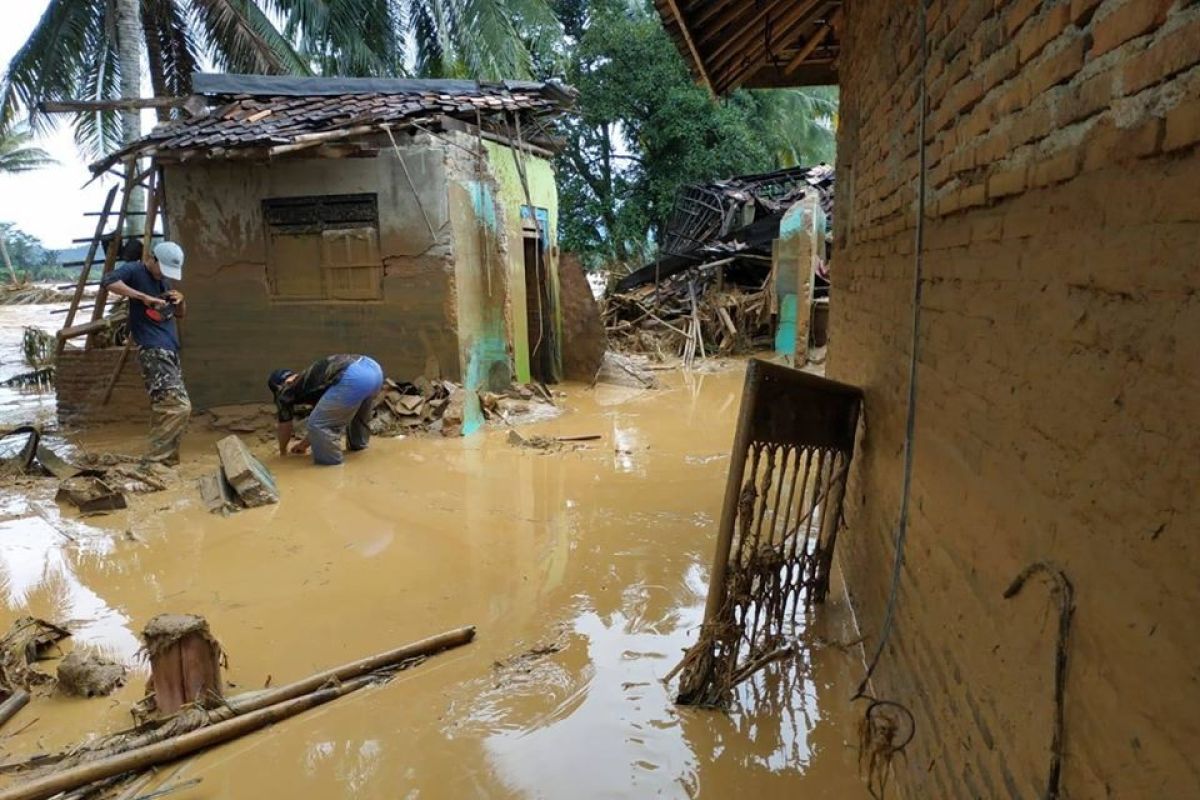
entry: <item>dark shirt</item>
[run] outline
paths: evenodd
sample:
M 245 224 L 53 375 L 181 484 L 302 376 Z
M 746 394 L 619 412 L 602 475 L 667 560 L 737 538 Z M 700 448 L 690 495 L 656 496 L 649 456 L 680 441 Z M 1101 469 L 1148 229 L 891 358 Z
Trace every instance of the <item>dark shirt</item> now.
M 178 352 L 180 348 L 176 325 L 173 318 L 158 322 L 147 317 L 147 306 L 139 300 L 129 298 L 129 325 L 131 334 L 135 342 L 143 349 L 158 348 Z M 162 297 L 171 287 L 166 278 L 156 279 L 141 261 L 125 263 L 101 279 L 101 285 L 106 287 L 117 281 L 121 281 L 131 288 L 153 297 Z
M 279 422 L 287 422 L 292 420 L 296 413 L 295 406 L 314 406 L 328 389 L 339 381 L 348 366 L 362 358 L 360 355 L 340 354 L 319 359 L 302 372 L 295 380 L 276 395 L 277 417 Z

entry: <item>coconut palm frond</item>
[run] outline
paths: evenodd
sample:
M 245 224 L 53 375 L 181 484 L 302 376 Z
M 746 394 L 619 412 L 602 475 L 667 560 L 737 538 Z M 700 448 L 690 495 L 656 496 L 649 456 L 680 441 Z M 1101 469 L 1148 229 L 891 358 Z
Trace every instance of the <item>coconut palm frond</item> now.
M 297 44 L 300 52 L 322 74 L 364 76 L 393 76 L 404 72 L 403 58 L 404 50 L 399 6 L 392 0 L 264 0 L 264 6 L 285 20 L 284 36 Z
M 56 163 L 45 151 L 32 145 L 33 134 L 25 124 L 0 131 L 0 174 L 26 172 Z
M 218 68 L 230 72 L 264 74 L 311 74 L 311 68 L 253 0 L 190 0 L 192 19 L 207 51 Z
M 201 59 L 199 46 L 191 29 L 188 25 L 186 12 L 176 0 L 141 0 L 141 12 L 151 83 L 155 96 L 185 96 L 192 93 L 192 75 L 198 70 Z M 166 119 L 169 115 L 168 109 L 160 109 L 159 120 Z
M 99 37 L 104 38 L 111 32 L 109 3 L 104 0 L 50 0 L 45 11 L 26 42 L 11 60 L 0 90 L 0 121 L 11 121 L 24 113 L 29 115 L 34 132 L 44 133 L 54 126 L 54 117 L 39 113 L 38 104 L 47 100 L 62 100 L 77 97 L 82 76 L 88 72 L 92 54 L 88 47 Z

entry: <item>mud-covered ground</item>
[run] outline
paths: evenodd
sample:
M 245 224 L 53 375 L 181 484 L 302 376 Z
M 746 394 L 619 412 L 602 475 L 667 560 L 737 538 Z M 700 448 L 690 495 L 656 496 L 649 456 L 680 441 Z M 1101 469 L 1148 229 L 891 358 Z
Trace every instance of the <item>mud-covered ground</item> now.
M 280 459 L 259 448 L 281 485 L 282 503 L 221 518 L 202 509 L 193 480 L 214 463 L 217 432 L 198 427 L 187 440 L 178 484 L 165 492 L 132 497 L 129 510 L 81 520 L 52 500 L 53 482 L 6 489 L 0 499 L 0 598 L 10 619 L 30 613 L 71 625 L 75 645 L 90 645 L 133 669 L 126 686 L 108 699 L 37 698 L 0 733 L 0 758 L 10 760 L 128 725 L 130 705 L 143 694 L 145 669 L 137 657 L 139 630 L 157 612 L 204 614 L 228 652 L 231 692 L 273 685 L 464 624 L 478 626 L 476 643 L 432 659 L 382 687 L 368 689 L 163 770 L 164 783 L 203 779 L 170 797 L 407 798 L 526 797 L 756 797 L 852 798 L 866 795 L 857 777 L 854 718 L 849 698 L 861 669 L 853 650 L 815 646 L 791 675 L 772 668 L 742 689 L 733 714 L 678 709 L 661 680 L 694 637 L 700 618 L 741 382 L 739 364 L 719 373 L 665 376 L 670 388 L 654 391 L 568 385 L 561 416 L 520 428 L 523 435 L 603 435 L 583 448 L 551 453 L 513 446 L 498 427 L 465 439 L 379 439 L 340 468 L 316 468 L 303 458 Z M 849 642 L 855 635 L 840 591 L 807 631 L 813 642 Z M 93 449 L 135 450 L 139 431 L 108 429 L 82 439 Z

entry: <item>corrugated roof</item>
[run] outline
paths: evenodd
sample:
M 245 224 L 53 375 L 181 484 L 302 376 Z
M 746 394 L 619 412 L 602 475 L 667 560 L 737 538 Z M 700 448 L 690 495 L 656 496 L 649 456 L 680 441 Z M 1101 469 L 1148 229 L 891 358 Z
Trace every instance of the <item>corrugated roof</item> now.
M 221 75 L 196 75 L 193 82 L 198 93 L 221 104 L 201 115 L 161 125 L 146 136 L 91 166 L 98 174 L 131 155 L 225 157 L 249 151 L 345 140 L 387 128 L 398 130 L 446 116 L 472 123 L 520 115 L 526 119 L 559 115 L 573 106 L 574 91 L 560 84 L 524 82 L 488 83 L 430 80 L 335 79 Z

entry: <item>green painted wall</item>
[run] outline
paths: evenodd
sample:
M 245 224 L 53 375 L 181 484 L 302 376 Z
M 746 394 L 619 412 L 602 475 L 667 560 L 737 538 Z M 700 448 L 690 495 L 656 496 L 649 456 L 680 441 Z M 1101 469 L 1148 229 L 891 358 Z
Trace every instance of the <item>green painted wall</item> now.
M 485 141 L 491 175 L 496 181 L 497 200 L 502 209 L 501 222 L 505 229 L 508 246 L 503 256 L 507 271 L 507 320 L 511 338 L 516 379 L 523 383 L 531 379 L 529 357 L 531 344 L 529 340 L 527 324 L 523 235 L 520 211 L 527 203 L 525 190 L 516 159 L 522 158 L 531 204 L 548 212 L 549 231 L 546 261 L 552 304 L 549 315 L 556 330 L 554 341 L 554 363 L 561 372 L 561 349 L 562 327 L 557 245 L 558 197 L 555 176 L 552 165 L 548 160 L 527 154 L 523 156 L 503 144 Z

